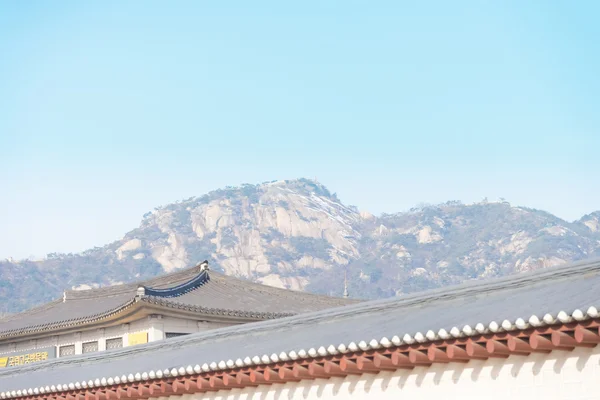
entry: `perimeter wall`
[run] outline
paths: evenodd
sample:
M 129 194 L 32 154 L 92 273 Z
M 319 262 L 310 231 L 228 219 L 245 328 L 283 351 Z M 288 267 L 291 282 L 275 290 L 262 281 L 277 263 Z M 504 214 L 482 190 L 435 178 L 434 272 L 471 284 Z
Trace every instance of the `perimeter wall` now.
M 597 389 L 600 382 L 600 347 L 591 348 L 577 348 L 573 351 L 554 351 L 548 354 L 535 354 L 528 356 L 512 356 L 506 359 L 493 358 L 483 361 L 473 360 L 466 363 L 434 364 L 430 367 L 419 367 L 412 370 L 402 370 L 323 380 L 305 381 L 199 394 L 192 394 L 160 399 L 165 400 L 201 400 L 210 399 L 219 400 L 324 399 L 382 399 L 405 399 L 409 400 L 426 399 L 457 399 L 464 400 L 475 399 L 479 400 L 498 399 L 506 400 L 523 399 L 559 399 L 563 400 L 600 399 L 600 393 Z

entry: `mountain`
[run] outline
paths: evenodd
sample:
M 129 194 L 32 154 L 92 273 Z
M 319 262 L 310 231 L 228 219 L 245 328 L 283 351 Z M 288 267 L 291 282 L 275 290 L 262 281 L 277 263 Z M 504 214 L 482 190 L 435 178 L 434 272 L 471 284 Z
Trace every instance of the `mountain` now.
M 465 280 L 507 275 L 600 255 L 600 212 L 592 213 L 574 222 L 567 222 L 544 211 L 512 206 L 506 202 L 484 202 L 467 205 L 454 201 L 434 206 L 424 206 L 401 213 L 375 216 L 344 204 L 323 185 L 305 179 L 227 188 L 158 208 L 144 215 L 140 226 L 124 235 L 121 240 L 77 254 L 50 254 L 42 261 L 0 261 L 0 312 L 15 312 L 60 296 L 64 289 L 105 286 L 149 277 L 192 265 L 209 258 L 213 268 L 235 276 L 270 285 L 340 296 L 343 290 L 343 276 L 346 268 L 351 296 L 363 298 L 388 297 L 460 282 Z

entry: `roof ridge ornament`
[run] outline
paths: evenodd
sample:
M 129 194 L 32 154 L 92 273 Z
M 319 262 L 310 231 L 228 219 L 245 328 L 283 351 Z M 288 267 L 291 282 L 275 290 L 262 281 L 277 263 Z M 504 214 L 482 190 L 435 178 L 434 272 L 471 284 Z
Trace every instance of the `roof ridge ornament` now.
M 201 270 L 196 274 L 196 276 L 185 282 L 166 288 L 156 288 L 145 286 L 138 287 L 138 293 L 135 298 L 140 298 L 140 290 L 144 290 L 141 296 L 145 297 L 149 296 L 154 297 L 168 298 L 177 297 L 196 289 L 206 283 L 210 278 L 208 272 L 208 262 L 204 261 L 200 265 Z
M 146 290 L 144 286 L 138 286 L 136 293 L 136 298 L 140 298 L 144 296 L 145 296 L 145 290 Z

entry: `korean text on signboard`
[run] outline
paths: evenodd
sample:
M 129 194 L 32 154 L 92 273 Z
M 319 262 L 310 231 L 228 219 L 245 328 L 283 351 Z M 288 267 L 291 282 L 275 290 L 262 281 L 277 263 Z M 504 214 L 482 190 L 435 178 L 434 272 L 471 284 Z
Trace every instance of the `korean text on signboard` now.
M 15 353 L 0 356 L 0 368 L 19 366 L 51 359 L 56 357 L 56 347 L 51 347 L 49 348 L 38 349 Z

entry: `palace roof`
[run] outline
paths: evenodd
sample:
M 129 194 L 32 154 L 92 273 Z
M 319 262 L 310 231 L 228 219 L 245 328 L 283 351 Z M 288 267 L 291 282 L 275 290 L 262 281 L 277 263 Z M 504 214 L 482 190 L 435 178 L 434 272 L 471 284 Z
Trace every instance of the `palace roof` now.
M 366 302 L 279 319 L 229 327 L 112 351 L 46 361 L 0 371 L 0 397 L 11 398 L 81 399 L 83 394 L 101 393 L 101 398 L 148 398 L 152 390 L 162 390 L 163 395 L 242 387 L 246 384 L 268 384 L 293 379 L 306 379 L 430 365 L 437 362 L 466 362 L 470 360 L 556 350 L 571 350 L 576 347 L 593 347 L 600 342 L 600 314 L 597 309 L 600 305 L 600 260 L 547 269 L 496 280 L 472 282 L 454 287 L 435 290 L 398 298 Z
M 199 266 L 140 282 L 86 290 L 78 290 L 66 291 L 62 298 L 21 313 L 15 314 L 0 320 L 0 340 L 18 336 L 23 336 L 62 329 L 75 328 L 92 323 L 119 321 L 129 318 L 139 309 L 152 310 L 155 314 L 159 308 L 186 314 L 210 316 L 214 318 L 253 321 L 277 318 L 354 303 L 357 301 L 276 288 L 228 276 Z

